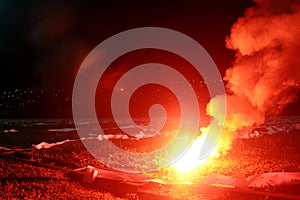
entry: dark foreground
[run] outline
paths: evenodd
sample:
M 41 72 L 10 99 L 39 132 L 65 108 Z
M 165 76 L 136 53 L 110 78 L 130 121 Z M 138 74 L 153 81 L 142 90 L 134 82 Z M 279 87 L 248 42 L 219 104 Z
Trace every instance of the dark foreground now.
M 73 178 L 68 171 L 34 165 L 29 162 L 50 166 L 59 163 L 66 163 L 70 164 L 70 168 L 84 167 L 90 165 L 100 168 L 105 168 L 87 152 L 80 141 L 76 141 L 67 143 L 47 149 L 33 149 L 24 151 L 31 156 L 25 158 L 30 161 L 27 163 L 7 157 L 12 152 L 1 150 L 0 167 L 0 199 L 159 199 L 167 199 L 174 197 L 181 199 L 283 199 L 266 195 L 252 194 L 226 189 L 205 188 L 201 191 L 193 191 L 190 187 L 178 188 L 169 188 L 162 186 L 147 186 L 147 191 L 152 191 L 148 194 L 138 192 L 135 187 L 130 187 L 107 181 L 102 181 L 91 184 L 83 183 Z M 288 132 L 281 132 L 271 135 L 266 135 L 260 138 L 242 139 L 235 140 L 232 148 L 227 155 L 214 160 L 210 163 L 199 168 L 192 173 L 192 177 L 199 177 L 216 174 L 229 176 L 235 178 L 245 178 L 249 176 L 270 172 L 300 172 L 300 132 L 296 130 Z M 257 192 L 267 192 L 300 195 L 300 187 L 297 185 L 292 187 L 287 187 L 262 188 Z M 15 149 L 24 148 L 27 144 L 21 143 L 22 137 L 17 134 L 12 136 L 7 134 L 3 136 L 2 142 Z M 164 169 L 159 171 L 147 174 L 155 178 L 162 178 L 175 179 L 174 171 L 168 169 Z M 50 133 L 53 135 L 43 135 L 43 140 L 48 139 L 49 142 L 54 141 L 58 137 L 64 139 L 72 134 L 75 139 L 77 134 L 75 133 Z M 154 193 L 167 195 L 165 197 L 162 195 L 156 197 Z M 11 145 L 7 142 L 11 139 Z

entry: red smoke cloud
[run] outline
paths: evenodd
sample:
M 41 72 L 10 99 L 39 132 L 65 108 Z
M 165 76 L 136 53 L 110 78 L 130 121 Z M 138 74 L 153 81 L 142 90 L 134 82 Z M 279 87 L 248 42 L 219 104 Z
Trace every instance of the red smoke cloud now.
M 226 40 L 227 47 L 237 51 L 235 60 L 232 67 L 226 71 L 226 75 L 224 79 L 228 81 L 227 88 L 230 93 L 228 109 L 230 114 L 231 110 L 234 109 L 233 113 L 239 112 L 238 106 L 242 109 L 241 112 L 246 114 L 251 122 L 249 123 L 263 123 L 263 116 L 277 114 L 281 112 L 284 106 L 297 100 L 300 87 L 300 57 L 300 2 L 297 0 L 279 1 L 281 0 L 255 0 L 256 6 L 247 9 L 244 16 L 240 18 L 232 27 L 231 34 Z M 236 103 L 237 99 L 241 102 L 230 105 L 231 99 Z
M 226 43 L 227 47 L 236 51 L 236 56 L 232 66 L 226 72 L 224 80 L 228 82 L 226 86 L 227 92 L 227 108 L 225 122 L 217 148 L 219 153 L 224 154 L 230 148 L 233 136 L 237 131 L 244 127 L 249 127 L 244 130 L 249 131 L 253 125 L 263 124 L 267 116 L 279 114 L 286 105 L 296 101 L 298 97 L 300 88 L 300 0 L 289 0 L 285 1 L 277 0 L 255 0 L 255 6 L 247 9 L 243 17 L 239 18 L 236 23 L 232 26 L 231 33 L 226 39 Z M 208 106 L 208 114 L 213 115 L 215 120 L 210 126 L 206 128 L 208 130 L 221 125 L 220 120 L 223 112 L 218 109 L 219 101 L 222 97 L 214 97 Z

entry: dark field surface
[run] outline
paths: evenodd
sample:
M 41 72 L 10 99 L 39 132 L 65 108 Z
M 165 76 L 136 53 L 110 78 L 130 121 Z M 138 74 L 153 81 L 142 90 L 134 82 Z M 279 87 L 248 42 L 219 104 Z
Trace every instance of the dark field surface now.
M 70 179 L 69 173 L 62 170 L 53 169 L 30 165 L 1 155 L 0 162 L 0 178 L 1 184 L 0 195 L 0 199 L 157 199 L 150 195 L 143 195 L 127 188 L 117 188 L 120 186 L 109 183 L 104 183 L 88 185 L 83 184 L 78 181 Z M 226 156 L 214 159 L 204 164 L 192 172 L 189 177 L 199 177 L 218 174 L 236 178 L 245 178 L 251 176 L 269 172 L 300 172 L 300 130 L 280 131 L 271 135 L 265 135 L 258 138 L 238 139 L 234 140 L 232 147 Z M 76 131 L 62 132 L 55 131 L 51 132 L 44 131 L 53 128 L 64 128 L 67 123 L 60 123 L 59 125 L 43 124 L 31 126 L 20 126 L 20 124 L 1 124 L 1 129 L 6 130 L 14 128 L 20 131 L 16 133 L 1 133 L 0 138 L 0 146 L 15 149 L 30 148 L 24 151 L 29 154 L 30 160 L 42 164 L 51 164 L 51 160 L 64 163 L 70 163 L 73 168 L 82 167 L 90 165 L 100 168 L 106 168 L 102 164 L 97 161 L 85 148 L 81 141 L 79 140 L 52 147 L 48 149 L 36 149 L 32 148 L 32 144 L 37 144 L 44 141 L 49 143 L 71 139 L 80 139 L 77 135 Z M 146 189 L 159 193 L 163 192 L 177 197 L 181 199 L 273 199 L 275 198 L 250 194 L 243 194 L 225 191 L 207 191 L 206 193 L 196 194 L 188 188 L 167 188 L 163 186 L 154 186 L 156 187 Z M 154 178 L 158 178 L 177 179 L 175 172 L 171 168 L 166 168 L 161 170 L 149 173 L 147 174 Z M 299 194 L 300 187 L 292 187 L 262 188 L 261 191 L 286 193 L 293 194 Z M 0 150 L 1 154 L 6 154 L 11 151 Z M 134 147 L 127 145 L 128 150 L 134 151 Z M 120 140 L 119 143 L 126 142 L 126 140 Z M 143 146 L 150 146 L 147 142 Z

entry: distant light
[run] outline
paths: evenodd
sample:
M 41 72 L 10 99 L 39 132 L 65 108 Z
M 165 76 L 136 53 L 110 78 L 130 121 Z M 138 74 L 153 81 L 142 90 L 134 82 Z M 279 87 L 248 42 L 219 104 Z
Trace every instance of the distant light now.
M 120 92 L 121 90 L 123 93 L 124 89 L 125 88 L 120 88 Z

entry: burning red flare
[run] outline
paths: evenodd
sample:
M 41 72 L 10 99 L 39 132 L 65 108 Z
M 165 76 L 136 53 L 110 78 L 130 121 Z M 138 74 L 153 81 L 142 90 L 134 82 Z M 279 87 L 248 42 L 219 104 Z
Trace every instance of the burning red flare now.
M 225 154 L 230 149 L 234 133 L 239 129 L 264 123 L 265 117 L 269 115 L 279 114 L 286 105 L 297 100 L 300 87 L 300 73 L 299 69 L 300 63 L 299 55 L 300 49 L 300 4 L 298 0 L 283 1 L 271 0 L 254 0 L 256 5 L 248 9 L 243 17 L 239 18 L 237 22 L 232 26 L 231 35 L 226 39 L 227 47 L 237 51 L 236 58 L 232 67 L 227 70 L 224 80 L 228 81 L 227 88 L 229 93 L 226 98 L 227 104 L 227 111 L 224 126 L 220 137 L 214 151 L 211 153 L 211 157 L 218 156 Z M 206 160 L 198 160 L 197 157 L 203 145 L 203 136 L 197 138 L 190 148 L 182 158 L 176 162 L 173 166 L 181 171 L 188 171 L 202 164 Z M 214 119 L 210 126 L 202 129 L 202 133 L 208 137 L 214 137 L 214 127 L 223 125 L 223 121 L 219 121 L 225 113 L 218 105 L 219 99 L 224 97 L 217 96 L 211 100 L 208 106 L 207 111 Z

